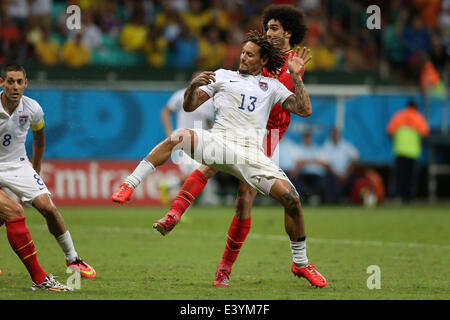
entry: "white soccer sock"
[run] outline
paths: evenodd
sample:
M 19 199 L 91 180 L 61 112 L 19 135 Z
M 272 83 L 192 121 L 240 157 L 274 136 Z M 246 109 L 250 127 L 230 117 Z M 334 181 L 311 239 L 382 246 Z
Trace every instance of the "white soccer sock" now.
M 131 187 L 134 189 L 151 173 L 155 170 L 155 167 L 148 161 L 144 159 L 139 164 L 135 169 L 132 174 L 131 174 L 125 179 L 125 183 L 126 183 Z
M 78 256 L 76 251 L 75 250 L 71 236 L 69 231 L 66 231 L 65 233 L 57 237 L 56 239 L 59 244 L 63 250 L 63 251 L 65 255 L 66 259 L 69 263 L 74 261 Z
M 305 240 L 299 241 L 290 241 L 290 245 L 292 253 L 294 263 L 298 266 L 306 266 L 308 263 L 308 259 L 306 255 L 306 238 Z

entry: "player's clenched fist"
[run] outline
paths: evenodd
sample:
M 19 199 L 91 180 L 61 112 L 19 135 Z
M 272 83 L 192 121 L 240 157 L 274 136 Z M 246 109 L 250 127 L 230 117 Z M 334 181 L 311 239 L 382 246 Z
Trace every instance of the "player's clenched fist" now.
M 199 87 L 205 85 L 207 85 L 211 83 L 216 81 L 214 76 L 216 75 L 215 72 L 205 71 L 201 73 L 196 77 L 192 80 L 191 85 L 195 87 Z

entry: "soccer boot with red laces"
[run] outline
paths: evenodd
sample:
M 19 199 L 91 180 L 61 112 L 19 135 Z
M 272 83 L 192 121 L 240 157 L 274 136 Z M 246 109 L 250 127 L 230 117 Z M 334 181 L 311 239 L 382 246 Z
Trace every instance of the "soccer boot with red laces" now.
M 132 188 L 125 183 L 121 183 L 115 193 L 113 193 L 112 197 L 112 201 L 115 202 L 119 203 L 123 203 L 130 200 L 133 192 L 133 188 Z
M 163 218 L 155 221 L 154 220 L 153 227 L 154 228 L 164 236 L 168 233 L 179 223 L 180 219 L 177 215 L 169 211 Z
M 292 267 L 291 269 L 295 276 L 299 277 L 299 278 L 303 277 L 307 279 L 311 284 L 312 285 L 318 287 L 324 287 L 328 284 L 327 283 L 326 279 L 316 270 L 314 265 L 310 264 L 307 265 L 303 267 L 297 267 L 293 261 Z
M 215 278 L 213 282 L 213 286 L 217 286 L 228 287 L 229 285 L 229 277 L 231 273 L 231 267 L 225 264 L 219 264 L 216 273 Z
M 70 263 L 66 260 L 66 265 L 71 268 L 78 270 L 79 270 L 81 276 L 85 278 L 95 278 L 96 276 L 96 272 L 93 267 L 92 267 L 86 263 L 81 259 L 78 256 L 74 261 Z
M 54 279 L 53 275 L 49 274 L 48 275 L 45 279 L 45 281 L 39 284 L 32 282 L 32 285 L 31 290 L 35 291 L 41 289 L 49 291 L 58 292 L 74 291 L 73 290 L 73 288 L 64 285 Z

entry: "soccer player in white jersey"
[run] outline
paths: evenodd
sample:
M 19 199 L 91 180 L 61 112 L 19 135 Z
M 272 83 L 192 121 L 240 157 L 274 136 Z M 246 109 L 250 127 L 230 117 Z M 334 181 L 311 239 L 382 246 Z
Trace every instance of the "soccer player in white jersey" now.
M 114 202 L 124 202 L 131 199 L 132 192 L 155 168 L 167 161 L 175 148 L 180 148 L 193 157 L 199 157 L 201 161 L 216 170 L 229 173 L 248 184 L 262 194 L 270 196 L 282 204 L 285 210 L 285 229 L 289 237 L 293 260 L 291 268 L 294 274 L 307 278 L 313 286 L 326 287 L 326 279 L 308 261 L 306 253 L 305 226 L 298 193 L 282 170 L 265 155 L 261 147 L 269 114 L 274 105 L 279 104 L 285 109 L 295 114 L 305 116 L 312 114 L 311 104 L 301 78 L 301 71 L 306 62 L 298 52 L 288 57 L 288 66 L 295 88 L 295 95 L 278 81 L 261 75 L 261 70 L 265 66 L 269 72 L 274 72 L 284 64 L 282 53 L 267 37 L 256 32 L 249 32 L 241 52 L 238 72 L 220 69 L 215 72 L 204 72 L 199 76 L 192 80 L 186 92 L 183 107 L 187 111 L 193 111 L 213 96 L 215 109 L 215 119 L 213 127 L 210 131 L 198 129 L 193 130 L 185 129 L 178 130 L 155 147 L 126 179 L 112 196 Z M 154 223 L 154 228 L 158 229 L 159 225 Z
M 96 271 L 79 257 L 74 247 L 70 233 L 67 229 L 63 218 L 50 198 L 50 193 L 40 175 L 41 164 L 45 148 L 45 136 L 43 111 L 38 102 L 24 95 L 24 91 L 27 86 L 26 70 L 18 64 L 10 64 L 3 67 L 1 72 L 0 85 L 3 89 L 0 93 L 1 98 L 0 119 L 0 187 L 6 187 L 25 203 L 29 203 L 39 211 L 45 218 L 50 232 L 56 239 L 64 253 L 67 266 L 78 269 L 83 277 L 92 278 L 96 276 Z M 15 201 L 4 192 L 0 191 L 0 223 L 9 221 L 12 217 L 5 213 L 9 207 L 17 207 Z M 25 146 L 26 137 L 30 127 L 33 133 L 33 147 L 32 164 L 28 159 Z

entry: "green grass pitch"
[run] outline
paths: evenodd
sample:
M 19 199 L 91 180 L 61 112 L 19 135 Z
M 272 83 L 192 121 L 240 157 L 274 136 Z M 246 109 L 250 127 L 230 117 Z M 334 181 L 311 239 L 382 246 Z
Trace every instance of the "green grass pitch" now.
M 135 208 L 125 205 L 108 208 L 60 208 L 70 231 L 79 255 L 96 268 L 97 279 L 81 279 L 81 288 L 70 293 L 31 292 L 31 281 L 26 271 L 7 242 L 5 226 L 0 228 L 0 269 L 4 272 L 0 277 L 0 299 L 19 299 L 136 300 L 346 300 L 448 300 L 450 296 L 448 276 L 450 261 L 450 206 L 424 206 L 395 207 L 386 205 L 376 208 L 352 207 L 304 207 L 309 261 L 328 279 L 328 286 L 322 289 L 312 288 L 305 279 L 298 279 L 290 272 L 291 256 L 288 238 L 284 230 L 282 207 L 254 207 L 251 231 L 234 266 L 229 288 L 213 287 L 212 281 L 225 245 L 227 229 L 234 213 L 233 207 L 194 207 L 189 210 L 180 223 L 171 233 L 164 237 L 151 228 L 152 222 L 165 214 L 166 208 Z M 63 254 L 57 243 L 47 230 L 44 220 L 35 209 L 26 209 L 27 223 L 38 251 L 38 259 L 45 270 L 54 274 L 60 282 L 65 283 L 70 275 L 66 271 Z M 380 289 L 368 289 L 367 280 L 372 274 L 366 270 L 371 264 L 380 267 Z

